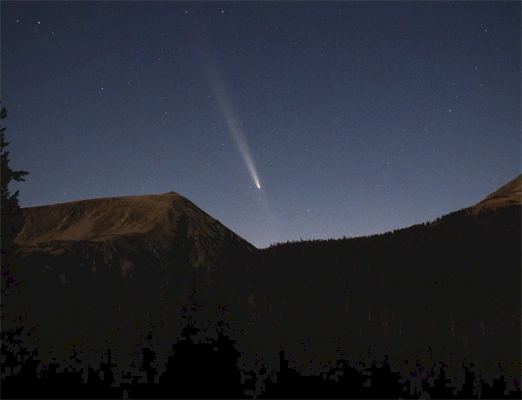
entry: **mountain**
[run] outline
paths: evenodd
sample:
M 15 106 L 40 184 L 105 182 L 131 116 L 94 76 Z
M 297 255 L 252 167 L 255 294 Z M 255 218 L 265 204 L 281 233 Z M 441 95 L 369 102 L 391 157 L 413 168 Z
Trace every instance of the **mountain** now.
M 344 380 L 343 390 L 355 397 L 392 397 L 404 395 L 399 388 L 393 393 L 398 378 L 409 383 L 410 394 L 450 397 L 457 393 L 464 396 L 476 396 L 482 390 L 490 396 L 498 396 L 492 386 L 483 383 L 504 378 L 507 393 L 520 397 L 520 334 L 521 317 L 520 296 L 521 214 L 520 200 L 516 197 L 520 187 L 519 177 L 480 202 L 479 211 L 473 206 L 447 214 L 432 221 L 377 235 L 344 239 L 297 241 L 274 245 L 249 256 L 250 269 L 241 276 L 236 284 L 250 282 L 250 321 L 258 338 L 273 352 L 282 345 L 287 360 L 302 375 L 322 375 L 326 380 L 339 378 L 339 374 L 352 377 L 353 370 L 335 367 L 335 360 L 344 362 L 370 376 L 377 376 L 378 366 L 386 364 L 399 375 L 387 392 L 377 394 L 363 388 L 364 395 Z M 267 396 L 284 397 L 277 388 L 284 379 L 280 377 Z M 263 357 L 270 366 L 270 355 L 268 350 Z M 454 392 L 444 392 L 453 385 Z
M 19 293 L 8 298 L 3 296 L 2 331 L 11 338 L 3 343 L 13 342 L 13 337 L 25 331 L 25 348 L 34 348 L 39 354 L 37 366 L 41 371 L 50 364 L 61 365 L 74 364 L 70 357 L 82 348 L 82 359 L 90 365 L 102 362 L 101 356 L 109 349 L 115 350 L 112 361 L 128 370 L 136 347 L 154 330 L 154 349 L 165 348 L 164 355 L 155 359 L 163 367 L 171 352 L 170 348 L 194 319 L 194 313 L 206 313 L 207 319 L 217 312 L 217 287 L 227 261 L 255 251 L 255 247 L 234 233 L 181 195 L 170 192 L 162 195 L 136 196 L 95 199 L 21 209 L 25 224 L 16 241 L 19 247 L 15 278 L 21 284 Z
M 61 270 L 60 280 L 68 280 L 75 272 L 70 263 L 78 264 L 95 276 L 108 272 L 117 274 L 122 281 L 139 283 L 145 271 L 158 270 L 156 276 L 149 274 L 150 279 L 158 278 L 181 264 L 186 268 L 209 271 L 229 257 L 255 251 L 255 247 L 227 228 L 184 197 L 174 192 L 159 195 L 135 196 L 94 199 L 21 209 L 25 224 L 15 241 L 20 248 L 19 255 L 24 266 L 47 265 L 47 269 Z
M 508 206 L 510 205 L 521 206 L 522 204 L 522 173 L 511 181 L 497 190 L 487 196 L 472 208 L 472 212 L 477 213 Z
M 128 316 L 132 318 L 135 309 L 145 307 L 148 311 L 154 303 L 157 309 L 165 305 L 169 293 L 186 297 L 195 290 L 196 280 L 200 296 L 207 292 L 223 272 L 218 266 L 226 264 L 227 259 L 254 251 L 255 247 L 241 238 L 181 195 L 173 192 L 160 195 L 136 196 L 95 199 L 21 209 L 25 223 L 15 242 L 19 245 L 19 275 L 26 278 L 26 287 L 34 286 L 34 290 L 24 290 L 34 296 L 52 291 L 59 294 L 66 287 L 74 287 L 81 296 L 81 302 L 91 309 L 95 308 L 95 304 L 106 309 L 128 309 Z M 51 314 L 50 304 L 40 301 L 38 307 L 32 306 L 32 318 L 37 321 Z
M 94 199 L 22 209 L 25 224 L 16 241 L 24 252 L 40 250 L 58 253 L 76 243 L 90 244 L 95 247 L 101 244 L 110 244 L 115 252 L 118 245 L 126 247 L 126 251 L 134 251 L 140 243 L 139 253 L 148 248 L 158 257 L 168 252 L 173 241 L 181 235 L 186 235 L 195 241 L 194 267 L 202 266 L 209 257 L 215 256 L 231 247 L 253 250 L 254 246 L 248 243 L 181 195 L 174 192 L 170 192 L 162 195 L 134 196 Z M 188 226 L 180 226 L 181 219 L 187 222 Z
M 130 396 L 165 397 L 279 397 L 404 397 L 404 389 L 416 396 L 450 397 L 456 393 L 494 397 L 492 379 L 504 379 L 504 388 L 520 398 L 520 272 L 521 206 L 515 201 L 520 186 L 520 176 L 474 206 L 451 213 L 432 221 L 377 235 L 355 238 L 288 242 L 257 250 L 178 194 L 92 200 L 24 209 L 25 225 L 17 240 L 20 246 L 18 278 L 24 281 L 9 320 L 3 320 L 2 333 L 21 319 L 24 325 L 16 330 L 27 353 L 37 354 L 19 376 L 32 376 L 31 389 L 46 379 L 64 382 L 63 368 L 82 371 L 82 381 L 100 382 L 99 371 L 112 386 L 130 390 Z M 241 391 L 222 392 L 204 382 L 222 378 L 223 387 L 241 386 Z M 16 355 L 22 343 L 12 334 L 1 343 Z M 197 376 L 203 385 L 184 385 Z M 21 388 L 14 377 L 9 388 Z M 43 378 L 36 379 L 35 368 Z

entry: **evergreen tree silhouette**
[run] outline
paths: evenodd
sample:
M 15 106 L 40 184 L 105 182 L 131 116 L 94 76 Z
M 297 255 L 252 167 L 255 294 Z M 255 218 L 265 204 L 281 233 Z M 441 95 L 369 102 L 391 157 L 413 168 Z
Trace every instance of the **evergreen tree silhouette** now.
M 4 149 L 10 144 L 6 140 L 4 132 L 6 128 L 2 126 L 0 130 L 1 132 L 1 177 L 0 183 L 1 191 L 1 242 L 0 247 L 1 258 L 2 306 L 2 330 L 5 330 L 5 322 L 6 312 L 14 313 L 16 310 L 6 311 L 7 303 L 13 303 L 13 295 L 19 293 L 21 282 L 16 273 L 16 253 L 17 247 L 14 241 L 23 226 L 23 222 L 18 198 L 19 194 L 18 190 L 13 194 L 10 193 L 9 186 L 12 181 L 25 181 L 24 176 L 28 174 L 28 171 L 19 170 L 15 171 L 10 168 L 9 152 Z M 4 106 L 0 112 L 0 120 L 3 121 L 7 116 L 7 111 Z

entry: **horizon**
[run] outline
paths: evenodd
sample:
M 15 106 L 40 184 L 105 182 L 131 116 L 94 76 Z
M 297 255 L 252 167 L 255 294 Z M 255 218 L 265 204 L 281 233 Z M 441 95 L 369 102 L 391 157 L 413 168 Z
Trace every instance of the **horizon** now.
M 29 171 L 26 181 L 12 186 L 20 191 L 20 204 L 23 208 L 102 198 L 164 194 L 174 190 L 259 249 L 287 241 L 369 236 L 426 222 L 477 203 L 520 174 L 521 75 L 520 3 L 376 3 L 336 2 L 276 3 L 194 2 L 150 3 L 32 3 L 2 2 L 3 105 L 9 114 L 4 123 L 12 168 Z
M 133 197 L 158 196 L 173 194 L 180 196 L 189 201 L 192 201 L 179 193 L 170 190 L 169 192 L 156 194 L 143 194 L 139 195 L 117 196 L 90 198 L 67 202 L 24 207 L 22 208 L 34 208 L 68 204 L 78 202 L 109 199 Z M 260 250 L 281 244 L 321 240 L 330 240 L 353 239 L 385 234 L 393 231 L 391 231 L 385 231 L 383 232 L 379 232 L 368 235 L 324 238 L 296 239 L 291 239 L 284 241 L 271 243 L 263 247 L 253 246 L 257 249 Z M 517 179 L 521 178 L 522 174 L 518 174 L 516 177 L 487 195 L 481 200 L 474 204 L 463 208 L 464 209 L 470 208 L 479 204 L 492 194 Z M 423 224 L 429 222 L 433 222 L 438 219 L 443 217 L 448 214 L 444 214 L 431 220 L 423 221 L 407 226 L 396 228 L 394 231 L 409 228 L 413 226 Z M 450 213 L 462 210 L 462 209 L 450 211 Z M 223 224 L 228 230 L 230 228 Z M 202 209 L 202 211 L 206 213 L 206 211 Z M 193 203 L 198 208 L 197 204 Z M 213 215 L 208 214 L 213 218 Z M 231 230 L 236 234 L 238 233 Z M 248 242 L 252 245 L 252 243 Z

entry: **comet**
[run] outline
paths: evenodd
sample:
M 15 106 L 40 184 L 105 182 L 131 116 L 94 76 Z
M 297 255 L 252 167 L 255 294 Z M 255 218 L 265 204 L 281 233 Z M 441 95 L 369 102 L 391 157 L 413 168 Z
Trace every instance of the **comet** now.
M 215 70 L 211 68 L 207 68 L 207 73 L 211 88 L 216 98 L 224 118 L 228 123 L 229 130 L 234 140 L 243 159 L 248 171 L 252 178 L 257 188 L 261 189 L 260 180 L 243 131 L 236 119 L 234 117 L 233 109 L 231 103 L 228 98 L 224 83 Z M 212 65 L 210 62 L 206 65 Z

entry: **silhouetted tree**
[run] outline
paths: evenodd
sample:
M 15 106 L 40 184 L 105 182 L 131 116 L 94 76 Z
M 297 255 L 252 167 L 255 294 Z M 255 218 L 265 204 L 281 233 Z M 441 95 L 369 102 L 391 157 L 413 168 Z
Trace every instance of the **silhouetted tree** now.
M 26 171 L 15 171 L 10 168 L 9 161 L 9 151 L 5 151 L 5 147 L 10 143 L 6 141 L 4 132 L 6 128 L 2 126 L 0 130 L 1 132 L 1 179 L 0 183 L 1 189 L 1 247 L 0 251 L 1 255 L 2 297 L 2 329 L 6 330 L 5 321 L 6 314 L 17 314 L 14 310 L 7 311 L 6 308 L 7 303 L 11 303 L 9 296 L 13 294 L 13 290 L 20 287 L 20 279 L 16 277 L 15 264 L 16 247 L 14 240 L 21 229 L 23 224 L 18 198 L 19 193 L 18 189 L 14 194 L 10 194 L 9 185 L 12 181 L 24 181 L 24 176 L 29 173 Z M 0 112 L 0 120 L 3 121 L 7 116 L 7 111 L 4 106 Z

